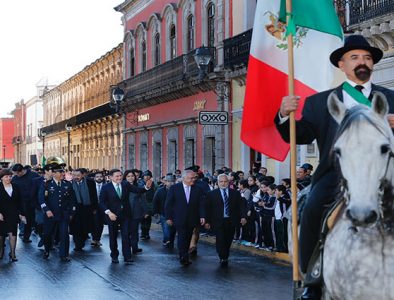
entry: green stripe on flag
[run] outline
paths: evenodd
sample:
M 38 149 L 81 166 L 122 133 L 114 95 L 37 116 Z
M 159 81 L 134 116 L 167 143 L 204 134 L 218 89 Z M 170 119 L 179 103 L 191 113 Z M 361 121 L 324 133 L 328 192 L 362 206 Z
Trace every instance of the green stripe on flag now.
M 294 24 L 297 26 L 308 28 L 333 35 L 337 36 L 343 40 L 343 31 L 340 23 L 332 0 L 296 0 L 292 2 L 292 16 Z M 279 18 L 281 22 L 286 22 L 286 0 L 281 0 L 280 14 Z

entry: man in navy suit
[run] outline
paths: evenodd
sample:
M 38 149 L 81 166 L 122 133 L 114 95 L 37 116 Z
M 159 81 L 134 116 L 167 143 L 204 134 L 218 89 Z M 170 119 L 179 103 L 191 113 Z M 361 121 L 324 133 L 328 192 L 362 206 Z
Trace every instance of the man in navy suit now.
M 194 186 L 195 180 L 194 181 L 195 173 L 191 170 L 185 170 L 182 176 L 182 182 L 171 186 L 167 194 L 165 205 L 165 215 L 168 225 L 175 226 L 176 230 L 178 233 L 177 245 L 180 258 L 180 263 L 185 266 L 190 265 L 189 255 L 188 251 L 194 228 L 200 224 L 205 225 L 205 202 L 203 190 L 195 185 Z
M 234 237 L 236 226 L 240 223 L 245 226 L 246 222 L 246 206 L 239 192 L 236 190 L 229 188 L 229 180 L 227 174 L 220 174 L 218 177 L 218 184 L 219 188 L 215 189 L 207 194 L 207 218 L 205 228 L 210 229 L 211 225 L 216 235 L 216 248 L 220 261 L 221 267 L 227 267 L 230 248 Z
M 344 46 L 334 51 L 330 56 L 331 63 L 345 73 L 347 78 L 345 82 L 335 89 L 322 92 L 311 96 L 306 99 L 301 118 L 296 124 L 296 138 L 297 144 L 311 144 L 316 138 L 320 155 L 320 162 L 312 178 L 311 190 L 306 202 L 301 219 L 300 246 L 301 270 L 306 271 L 315 246 L 319 238 L 321 220 L 325 208 L 334 201 L 339 182 L 339 175 L 336 171 L 330 153 L 338 126 L 327 110 L 327 97 L 333 90 L 348 109 L 359 103 L 360 97 L 370 99 L 374 91 L 382 92 L 386 96 L 389 106 L 389 112 L 388 119 L 391 127 L 394 128 L 394 92 L 385 88 L 371 83 L 371 76 L 374 64 L 378 63 L 384 54 L 379 48 L 371 47 L 365 38 L 360 35 L 351 35 L 345 39 Z M 278 130 L 285 141 L 289 142 L 289 114 L 297 109 L 299 96 L 288 96 L 283 98 L 280 110 L 275 120 Z M 319 287 L 307 286 L 301 299 L 319 299 L 321 292 Z
M 151 187 L 152 181 L 147 181 L 145 187 L 142 188 L 134 186 L 122 181 L 123 173 L 118 169 L 111 169 L 109 173 L 110 182 L 104 185 L 99 196 L 100 201 L 100 205 L 106 216 L 108 227 L 110 240 L 110 244 L 112 263 L 119 263 L 118 256 L 119 254 L 117 240 L 119 226 L 121 228 L 122 252 L 125 264 L 131 264 L 133 261 L 131 257 L 131 249 L 129 224 L 131 220 L 131 210 L 129 200 L 128 202 L 130 192 L 137 193 L 143 193 Z

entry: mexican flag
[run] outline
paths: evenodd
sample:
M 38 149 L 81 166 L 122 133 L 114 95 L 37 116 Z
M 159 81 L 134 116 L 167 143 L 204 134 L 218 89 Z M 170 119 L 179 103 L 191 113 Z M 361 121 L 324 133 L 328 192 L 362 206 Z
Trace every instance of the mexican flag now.
M 255 17 L 248 68 L 246 90 L 241 133 L 241 140 L 250 147 L 272 158 L 282 161 L 286 158 L 290 146 L 282 140 L 275 127 L 274 119 L 278 112 L 282 98 L 288 94 L 288 60 L 286 31 L 287 25 L 279 20 L 285 19 L 284 0 L 281 7 L 281 0 L 258 0 Z M 330 88 L 334 86 L 334 75 L 336 68 L 330 64 L 329 57 L 330 53 L 343 45 L 342 30 L 332 0 L 294 0 L 293 5 L 293 20 L 295 24 L 294 41 L 295 95 L 301 96 L 300 107 L 296 114 L 296 119 L 300 118 L 305 98 L 310 95 Z

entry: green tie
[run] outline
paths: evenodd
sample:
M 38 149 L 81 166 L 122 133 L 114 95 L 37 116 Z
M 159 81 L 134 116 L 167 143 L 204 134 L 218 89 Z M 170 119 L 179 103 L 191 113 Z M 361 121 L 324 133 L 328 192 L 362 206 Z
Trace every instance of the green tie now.
M 116 187 L 116 191 L 119 197 L 120 199 L 121 197 L 121 192 L 119 184 L 117 184 Z

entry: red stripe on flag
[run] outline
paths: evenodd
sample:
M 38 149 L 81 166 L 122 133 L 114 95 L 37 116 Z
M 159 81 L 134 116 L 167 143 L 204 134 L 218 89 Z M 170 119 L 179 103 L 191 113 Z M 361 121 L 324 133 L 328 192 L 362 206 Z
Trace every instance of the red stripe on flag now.
M 262 153 L 267 156 L 275 159 L 281 161 L 285 159 L 289 150 L 289 145 L 283 141 L 274 124 L 274 119 L 278 112 L 283 97 L 288 94 L 288 75 L 278 70 L 251 56 L 249 58 L 247 80 L 245 99 L 243 111 L 241 134 L 241 140 L 250 147 Z M 295 80 L 295 94 L 301 97 L 300 106 L 296 114 L 297 119 L 301 118 L 301 113 L 305 97 L 315 93 L 315 91 L 297 80 Z

